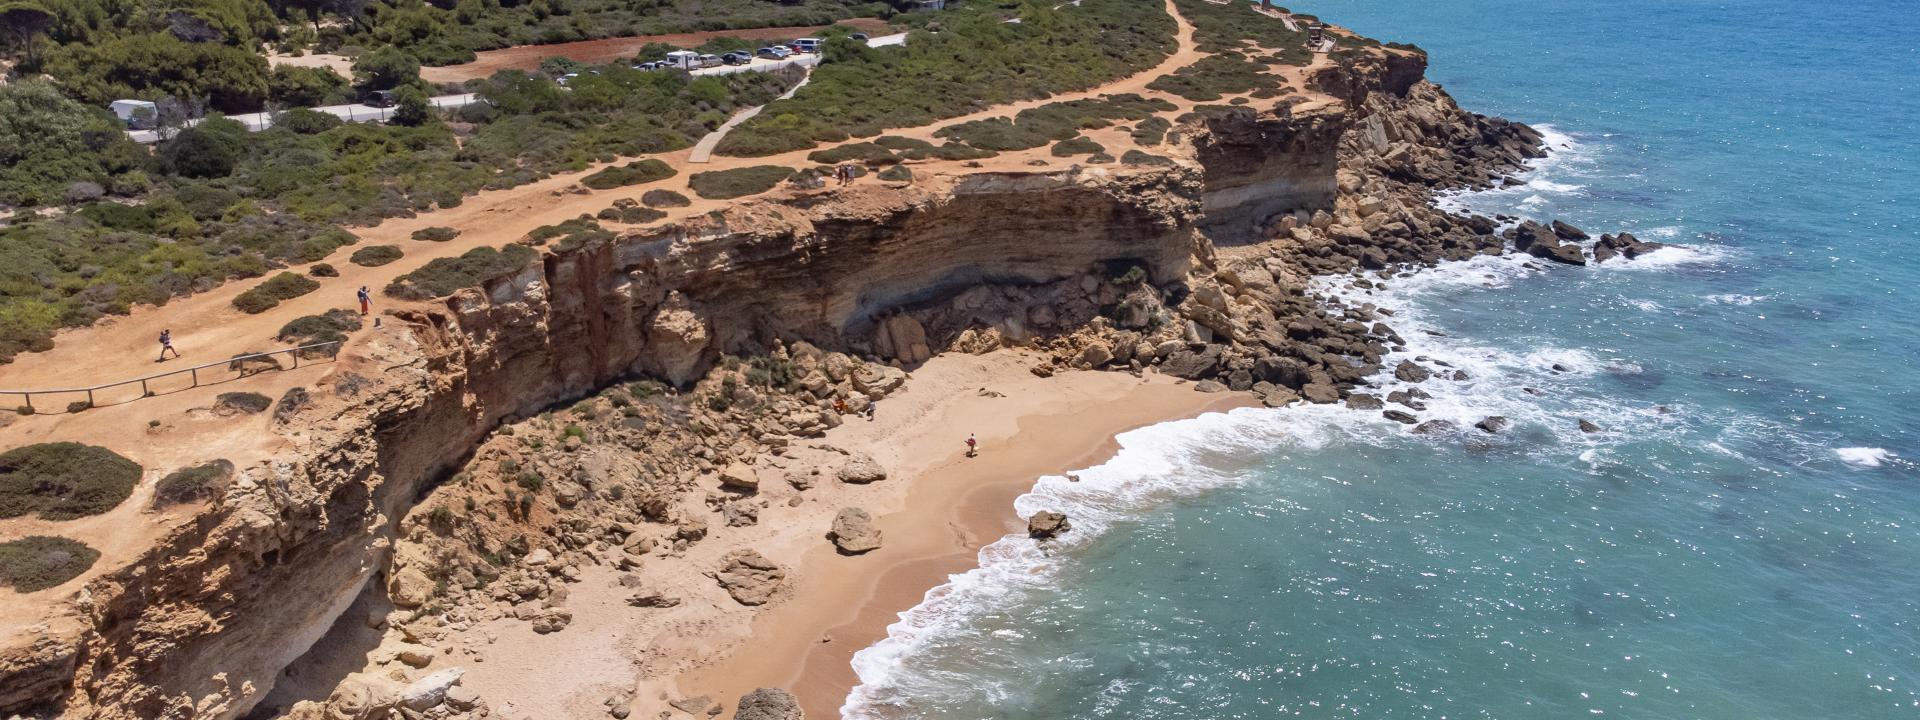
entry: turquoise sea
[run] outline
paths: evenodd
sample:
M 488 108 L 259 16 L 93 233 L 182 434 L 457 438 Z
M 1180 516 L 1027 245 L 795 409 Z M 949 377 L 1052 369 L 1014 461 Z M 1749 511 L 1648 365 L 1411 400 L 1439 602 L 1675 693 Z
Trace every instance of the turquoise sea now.
M 1920 7 L 1911 0 L 1630 0 L 1544 3 L 1515 0 L 1326 0 L 1302 9 L 1377 37 L 1418 43 L 1432 53 L 1431 75 L 1469 108 L 1551 128 L 1556 152 L 1529 174 L 1527 187 L 1447 199 L 1475 211 L 1519 214 L 1683 245 L 1629 264 L 1533 271 L 1515 259 L 1479 259 L 1400 279 L 1368 299 L 1395 308 L 1410 350 L 1469 370 L 1468 382 L 1430 382 L 1429 418 L 1512 417 L 1505 434 L 1418 438 L 1375 414 L 1332 408 L 1247 410 L 1147 428 L 1122 436 L 1123 452 L 1075 482 L 1043 477 L 1018 509 L 1067 509 L 1077 529 L 1049 553 L 1020 538 L 989 546 L 980 567 L 932 593 L 855 661 L 862 680 L 844 710 L 854 718 L 1920 718 L 1920 357 Z

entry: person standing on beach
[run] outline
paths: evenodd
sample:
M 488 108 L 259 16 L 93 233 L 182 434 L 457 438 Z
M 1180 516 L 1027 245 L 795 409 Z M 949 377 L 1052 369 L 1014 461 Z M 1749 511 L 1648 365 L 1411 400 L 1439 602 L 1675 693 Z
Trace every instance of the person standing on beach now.
M 364 316 L 369 314 L 370 310 L 370 294 L 367 286 L 361 286 L 357 292 L 357 296 L 360 308 L 360 314 Z
M 969 458 L 977 456 L 977 440 L 974 434 L 970 433 L 966 441 L 967 448 L 966 455 Z
M 170 329 L 163 329 L 159 336 L 158 341 L 161 346 L 158 362 L 164 361 L 167 357 L 169 351 L 173 352 L 175 358 L 181 357 L 179 351 L 172 346 L 171 341 L 171 333 Z

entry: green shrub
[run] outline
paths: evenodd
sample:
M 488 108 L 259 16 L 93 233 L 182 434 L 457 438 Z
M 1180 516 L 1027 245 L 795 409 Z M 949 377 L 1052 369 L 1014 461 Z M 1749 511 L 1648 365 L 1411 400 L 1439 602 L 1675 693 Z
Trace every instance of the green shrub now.
M 301 296 L 317 290 L 320 286 L 318 282 L 307 277 L 289 272 L 281 272 L 260 285 L 236 296 L 232 303 L 237 309 L 250 314 L 257 314 L 277 306 L 279 302 Z
M 411 235 L 412 240 L 420 241 L 444 242 L 453 240 L 461 233 L 452 227 L 434 226 L 414 231 Z
M 383 290 L 388 295 L 405 299 L 421 300 L 448 296 L 463 288 L 476 286 L 482 283 L 520 270 L 537 257 L 537 251 L 522 245 L 510 245 L 500 251 L 487 247 L 476 248 L 456 258 L 438 258 L 420 268 L 398 278 Z
M 904 166 L 896 165 L 887 168 L 878 173 L 877 177 L 879 180 L 893 182 L 911 182 L 913 178 L 912 172 Z
M 928 151 L 934 148 L 934 144 L 918 139 L 898 136 L 886 135 L 875 138 L 871 143 L 888 150 L 895 151 Z
M 641 203 L 647 206 L 656 208 L 665 207 L 685 207 L 691 205 L 691 200 L 684 195 L 671 190 L 661 189 L 657 189 L 644 192 L 640 199 Z
M 316 277 L 337 277 L 340 275 L 337 269 L 329 263 L 317 263 L 309 268 L 309 274 Z
M 1155 146 L 1164 142 L 1166 133 L 1171 127 L 1171 122 L 1159 116 L 1151 116 L 1136 123 L 1130 134 L 1136 144 L 1144 146 Z
M 280 113 L 276 118 L 273 126 L 300 135 L 315 135 L 341 126 L 345 121 L 336 115 L 304 108 L 297 108 Z M 328 75 L 334 75 L 329 71 L 321 71 Z
M 793 169 L 779 166 L 761 165 L 730 170 L 695 173 L 689 179 L 690 188 L 701 197 L 711 199 L 728 199 L 752 195 L 766 192 L 793 175 Z
M 891 150 L 875 143 L 867 142 L 855 142 L 813 152 L 807 156 L 810 161 L 830 165 L 853 161 L 872 163 L 892 162 L 897 159 Z
M 1068 157 L 1078 155 L 1087 155 L 1104 152 L 1105 148 L 1097 142 L 1083 136 L 1078 136 L 1055 143 L 1049 152 L 1055 157 Z
M 55 442 L 23 446 L 0 454 L 0 518 L 19 517 L 33 512 L 47 520 L 62 520 L 98 514 L 112 509 L 128 497 L 143 472 L 139 465 L 105 448 L 70 442 Z
M 1264 65 L 1255 62 L 1236 52 L 1224 52 L 1204 58 L 1169 75 L 1158 77 L 1148 84 L 1148 88 L 1170 93 L 1192 101 L 1214 101 L 1225 95 L 1245 93 L 1258 89 L 1274 89 L 1284 84 L 1281 78 L 1267 73 Z
M 234 464 L 221 458 L 201 465 L 174 471 L 160 480 L 156 487 L 153 502 L 154 509 L 161 509 L 172 505 L 197 503 L 216 497 L 234 472 Z
M 621 206 L 618 205 L 601 210 L 597 215 L 598 219 L 628 224 L 642 224 L 651 222 L 664 218 L 667 214 L 662 211 L 647 207 L 634 205 Z
M 401 259 L 405 253 L 395 245 L 376 245 L 362 248 L 353 252 L 349 258 L 350 262 L 365 267 L 376 267 L 388 264 Z
M 77 400 L 67 404 L 66 409 L 67 413 L 72 414 L 77 414 L 93 408 L 94 406 L 93 402 L 86 400 Z
M 1121 156 L 1120 160 L 1124 165 L 1143 166 L 1171 166 L 1175 163 L 1168 158 L 1143 152 L 1136 149 L 1130 149 Z
M 1054 103 L 1021 111 L 1011 118 L 1001 117 L 967 122 L 939 129 L 934 135 L 984 150 L 1007 151 L 1037 148 L 1053 142 L 1072 138 L 1082 130 L 1107 127 L 1115 120 L 1143 121 L 1156 113 L 1174 109 L 1173 105 L 1162 100 L 1131 94 L 1123 94 L 1094 99 Z
M 581 181 L 586 187 L 597 190 L 648 183 L 672 177 L 678 173 L 663 161 L 656 159 L 643 159 L 623 166 L 609 167 L 589 175 Z
M 18 593 L 28 593 L 55 587 L 83 574 L 99 559 L 100 553 L 82 543 L 65 538 L 46 536 L 28 536 L 20 539 L 0 543 L 0 584 L 11 586 Z

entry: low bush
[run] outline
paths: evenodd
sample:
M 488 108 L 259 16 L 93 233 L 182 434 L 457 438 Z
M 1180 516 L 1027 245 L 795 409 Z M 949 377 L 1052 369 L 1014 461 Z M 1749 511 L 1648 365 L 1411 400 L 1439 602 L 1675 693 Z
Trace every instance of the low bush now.
M 317 263 L 309 268 L 309 274 L 316 277 L 338 277 L 340 274 L 336 268 L 330 264 L 326 263 Z
M 879 180 L 891 182 L 911 182 L 913 178 L 912 172 L 903 166 L 896 165 L 887 168 L 876 175 Z
M 888 135 L 875 138 L 871 143 L 888 150 L 895 151 L 912 151 L 917 150 L 924 151 L 934 149 L 934 144 L 919 139 Z
M 1106 148 L 1097 142 L 1084 136 L 1078 136 L 1055 143 L 1049 152 L 1055 157 L 1067 157 L 1079 155 L 1089 155 L 1103 152 Z
M 352 253 L 349 259 L 352 263 L 365 267 L 376 267 L 388 264 L 401 259 L 405 253 L 395 245 L 377 245 L 361 248 Z
M 685 207 L 691 205 L 691 200 L 684 195 L 671 190 L 657 189 L 645 192 L 640 199 L 641 203 L 647 206 L 656 208 L 667 207 Z
M 28 593 L 55 587 L 83 574 L 99 559 L 100 553 L 80 542 L 65 538 L 46 536 L 28 536 L 0 544 L 0 585 L 10 586 L 18 593 Z
M 1148 84 L 1148 88 L 1170 93 L 1192 101 L 1214 101 L 1225 95 L 1245 93 L 1260 89 L 1278 88 L 1285 83 L 1281 78 L 1267 73 L 1264 65 L 1255 62 L 1236 52 L 1223 52 L 1202 59 L 1169 75 L 1158 77 Z
M 412 239 L 418 241 L 442 242 L 451 241 L 461 233 L 452 227 L 435 226 L 414 231 L 411 235 Z
M 1119 158 L 1124 165 L 1143 166 L 1171 166 L 1175 163 L 1168 158 L 1143 152 L 1136 149 L 1129 149 Z
M 891 162 L 897 159 L 890 149 L 871 142 L 855 142 L 813 152 L 807 156 L 810 161 L 830 165 L 834 165 L 851 161 L 870 163 Z
M 591 242 L 611 239 L 615 234 L 602 228 L 593 218 L 583 215 L 581 217 L 554 225 L 541 226 L 530 232 L 525 238 L 525 242 L 535 245 L 543 245 L 557 238 L 559 240 L 554 245 L 557 252 L 568 251 Z
M 236 296 L 232 303 L 237 309 L 250 314 L 257 314 L 275 307 L 282 301 L 311 293 L 319 288 L 319 283 L 311 278 L 289 272 L 281 272 L 260 285 Z
M 984 150 L 1005 151 L 1037 148 L 1052 142 L 1072 138 L 1082 130 L 1107 127 L 1117 120 L 1140 121 L 1176 107 L 1166 101 L 1132 94 L 1124 94 L 1095 99 L 1054 103 L 1021 111 L 1011 118 L 1001 117 L 967 122 L 939 129 L 934 135 Z
M 656 209 L 635 205 L 608 207 L 597 214 L 598 219 L 613 222 L 628 224 L 642 224 L 651 222 L 664 218 L 666 213 Z
M 785 167 L 769 165 L 760 165 L 729 170 L 695 173 L 689 179 L 690 188 L 701 197 L 711 199 L 726 199 L 742 197 L 766 192 L 793 175 L 794 171 Z
M 488 247 L 475 248 L 458 257 L 435 259 L 424 266 L 398 278 L 384 289 L 385 294 L 398 298 L 421 300 L 448 296 L 463 288 L 476 286 L 486 281 L 518 271 L 537 258 L 539 253 L 527 246 L 515 244 L 498 250 Z
M 153 507 L 158 510 L 172 505 L 195 503 L 210 499 L 219 493 L 234 471 L 234 464 L 221 458 L 198 466 L 176 470 L 158 481 L 153 501 Z
M 585 177 L 581 182 L 586 187 L 597 190 L 601 190 L 648 183 L 673 177 L 677 172 L 663 161 L 650 158 L 629 163 L 623 166 L 608 167 Z
M 105 448 L 71 442 L 54 442 L 23 446 L 0 454 L 0 518 L 19 517 L 33 512 L 47 520 L 64 520 L 107 512 L 126 499 L 141 476 L 141 466 Z
M 1171 122 L 1159 116 L 1153 116 L 1144 119 L 1135 124 L 1130 134 L 1135 143 L 1144 146 L 1155 146 L 1164 142 L 1166 133 L 1171 127 Z
M 216 409 L 229 413 L 248 414 L 256 414 L 264 411 L 272 405 L 272 399 L 263 394 L 251 392 L 227 392 L 218 395 L 214 405 Z

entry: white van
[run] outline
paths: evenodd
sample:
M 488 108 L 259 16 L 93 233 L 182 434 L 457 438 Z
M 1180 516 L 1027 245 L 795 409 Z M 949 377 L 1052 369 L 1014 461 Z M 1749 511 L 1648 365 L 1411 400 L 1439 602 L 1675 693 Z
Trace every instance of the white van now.
M 690 70 L 700 67 L 700 54 L 690 51 L 678 50 L 668 52 L 661 64 L 666 67 Z

